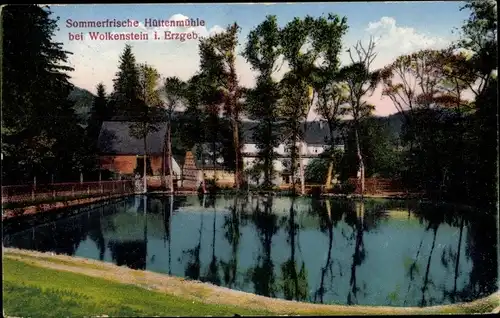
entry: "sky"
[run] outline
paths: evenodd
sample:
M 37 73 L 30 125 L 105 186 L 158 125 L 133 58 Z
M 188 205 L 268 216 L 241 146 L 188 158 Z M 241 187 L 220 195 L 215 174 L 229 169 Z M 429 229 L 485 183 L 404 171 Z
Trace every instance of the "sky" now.
M 75 70 L 70 73 L 72 84 L 95 93 L 97 84 L 101 82 L 106 86 L 108 94 L 112 89 L 112 81 L 118 69 L 119 57 L 127 43 L 132 45 L 137 62 L 154 66 L 164 78 L 171 76 L 177 76 L 183 80 L 188 80 L 199 68 L 198 41 L 193 39 L 182 42 L 178 40 L 164 40 L 164 30 L 176 33 L 196 33 L 202 37 L 221 31 L 230 24 L 237 22 L 241 28 L 238 51 L 241 52 L 249 31 L 262 22 L 267 15 L 276 15 L 280 26 L 284 25 L 295 17 L 302 17 L 309 15 L 316 17 L 333 13 L 346 18 L 349 28 L 343 39 L 342 64 L 347 65 L 349 60 L 346 50 L 358 41 L 367 44 L 371 35 L 377 40 L 375 49 L 378 54 L 373 64 L 373 70 L 382 67 L 392 62 L 396 57 L 422 49 L 435 48 L 444 48 L 457 38 L 457 33 L 452 31 L 460 27 L 470 14 L 466 11 L 459 11 L 464 3 L 451 1 L 435 2 L 363 2 L 267 4 L 151 4 L 121 5 L 117 4 L 71 5 L 50 6 L 54 17 L 59 17 L 58 28 L 54 40 L 62 42 L 65 50 L 73 53 L 69 58 L 69 63 Z M 138 27 L 124 28 L 81 28 L 67 27 L 67 19 L 74 21 L 130 20 L 139 21 Z M 196 27 L 146 28 L 144 24 L 146 19 L 169 20 L 182 20 L 186 18 L 204 20 L 205 26 Z M 148 32 L 148 40 L 91 40 L 89 32 L 137 33 Z M 397 112 L 391 101 L 382 95 L 380 87 L 366 100 L 375 105 L 375 115 L 385 116 Z M 236 66 L 241 86 L 251 87 L 255 84 L 255 74 L 242 56 L 237 56 Z M 83 34 L 83 39 L 70 40 L 70 34 Z M 274 78 L 279 79 L 287 70 L 286 64 Z M 313 109 L 308 116 L 308 120 L 318 119 Z M 153 38 L 156 30 L 159 39 Z

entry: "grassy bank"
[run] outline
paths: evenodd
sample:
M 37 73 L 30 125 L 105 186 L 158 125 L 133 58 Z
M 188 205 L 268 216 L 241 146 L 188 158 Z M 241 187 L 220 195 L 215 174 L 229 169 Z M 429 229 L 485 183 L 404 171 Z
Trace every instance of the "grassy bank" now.
M 4 291 L 3 295 L 4 313 L 8 316 L 56 317 L 100 315 L 117 316 L 197 316 L 216 315 L 220 316 L 247 315 L 340 315 L 363 314 L 427 314 L 450 313 L 479 313 L 490 312 L 498 305 L 500 298 L 498 293 L 487 298 L 470 303 L 422 308 L 408 308 L 326 305 L 303 303 L 268 298 L 201 283 L 144 271 L 137 271 L 96 261 L 59 255 L 53 255 L 10 249 L 5 249 L 3 261 L 4 267 Z
M 123 316 L 150 316 L 205 315 L 225 315 L 229 313 L 250 314 L 266 314 L 267 312 L 240 309 L 232 306 L 221 306 L 192 301 L 187 301 L 181 298 L 145 289 L 139 286 L 123 284 L 100 278 L 93 278 L 83 275 L 39 267 L 23 261 L 14 260 L 7 258 L 4 262 L 4 290 L 3 302 L 6 315 L 21 317 L 66 317 L 96 315 Z

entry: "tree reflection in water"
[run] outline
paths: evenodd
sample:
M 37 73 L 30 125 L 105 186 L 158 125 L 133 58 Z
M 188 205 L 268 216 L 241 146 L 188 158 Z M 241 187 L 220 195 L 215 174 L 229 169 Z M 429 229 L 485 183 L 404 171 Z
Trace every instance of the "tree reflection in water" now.
M 219 266 L 218 261 L 216 255 L 216 232 L 217 234 L 216 227 L 217 213 L 215 206 L 216 200 L 216 196 L 209 196 L 209 204 L 213 209 L 213 216 L 212 239 L 212 254 L 211 261 L 208 268 L 207 272 L 202 278 L 201 276 L 201 281 L 205 282 L 209 282 L 215 285 L 219 286 L 221 282 L 219 274 Z
M 100 215 L 91 216 L 89 222 L 90 220 L 90 229 L 88 234 L 89 238 L 95 242 L 96 246 L 99 251 L 99 260 L 103 262 L 106 249 L 106 245 L 102 230 L 101 219 L 102 219 L 103 211 L 106 208 L 102 205 L 99 209 Z
M 472 268 L 468 282 L 462 292 L 457 295 L 461 301 L 468 301 L 487 296 L 494 292 L 498 291 L 498 240 L 498 220 L 494 213 L 486 213 L 482 215 L 475 211 L 475 219 L 470 215 L 471 220 L 467 234 L 467 238 L 466 255 L 472 260 Z
M 125 265 L 133 269 L 145 270 L 147 263 L 147 244 L 148 240 L 147 235 L 147 197 L 143 196 L 138 208 L 137 213 L 143 212 L 137 215 L 138 220 L 142 218 L 144 226 L 143 229 L 143 239 L 141 240 L 128 241 L 116 240 L 110 240 L 108 244 L 111 254 L 111 256 L 115 263 L 119 266 Z
M 402 297 L 389 299 L 389 305 L 417 306 L 469 301 L 486 296 L 498 290 L 497 234 L 496 219 L 482 215 L 481 211 L 472 210 L 465 212 L 455 207 L 418 203 L 407 213 L 402 211 L 396 216 L 384 211 L 406 206 L 392 201 L 317 200 L 306 198 L 255 197 L 230 197 L 229 214 L 215 209 L 214 197 L 200 196 L 200 205 L 191 203 L 192 211 L 175 211 L 182 198 L 168 196 L 149 198 L 146 206 L 141 196 L 70 217 L 3 238 L 5 246 L 88 257 L 104 260 L 138 269 L 147 269 L 148 226 L 150 239 L 159 242 L 150 245 L 150 253 L 168 253 L 168 258 L 157 258 L 154 268 L 168 268 L 168 273 L 175 272 L 178 254 L 183 269 L 180 275 L 193 279 L 202 280 L 267 296 L 324 303 L 335 301 L 353 304 L 387 305 L 387 300 L 376 296 L 378 290 L 385 292 L 395 288 L 389 295 Z M 299 241 L 314 249 L 317 241 L 325 241 L 324 247 L 304 260 L 307 264 L 301 261 Z M 184 230 L 172 233 L 172 222 L 178 216 L 196 220 Z M 396 258 L 385 261 L 388 252 L 381 244 L 392 236 L 400 240 L 393 245 Z M 221 259 L 221 248 L 216 247 L 219 230 L 229 244 L 226 258 Z M 154 214 L 163 215 L 164 230 L 154 231 Z M 201 264 L 200 253 L 203 247 L 211 255 L 207 264 Z M 202 229 L 207 217 L 206 208 L 213 218 L 209 228 Z M 245 256 L 255 248 L 259 252 L 254 259 Z M 182 250 L 181 243 L 192 243 L 193 249 Z M 280 218 L 278 209 L 283 203 L 286 216 Z M 299 209 L 309 210 L 308 215 L 301 215 Z M 287 241 L 276 239 L 283 234 L 287 236 Z M 298 222 L 308 231 L 299 231 Z M 306 265 L 316 270 L 306 273 Z M 314 291 L 307 290 L 309 284 L 314 284 Z M 348 277 L 342 268 L 350 268 Z M 403 265 L 397 257 L 406 258 Z M 256 226 L 247 227 L 248 220 Z M 250 280 L 250 286 L 241 283 Z M 381 275 L 389 275 L 380 281 Z M 367 283 L 372 290 L 368 294 Z M 137 228 L 140 233 L 131 233 Z M 384 226 L 377 226 L 384 220 Z M 259 240 L 252 240 L 256 234 Z
M 203 223 L 204 216 L 202 212 L 200 216 L 199 238 L 195 247 L 186 251 L 183 251 L 183 256 L 187 256 L 188 260 L 186 264 L 185 275 L 187 277 L 194 280 L 198 280 L 200 277 L 200 269 L 201 265 L 200 254 L 202 238 Z M 201 199 L 204 204 L 205 201 L 205 195 Z
M 171 234 L 171 226 L 172 216 L 174 208 L 174 196 L 170 195 L 168 200 L 162 200 L 162 204 L 163 206 L 162 211 L 164 223 L 164 227 L 165 229 L 163 241 L 164 241 L 164 248 L 166 245 L 168 240 L 168 274 L 170 275 L 172 274 L 171 257 L 171 243 L 172 239 Z
M 319 219 L 320 229 L 323 233 L 328 231 L 328 247 L 326 261 L 325 265 L 320 270 L 321 273 L 320 284 L 314 295 L 314 302 L 324 303 L 324 297 L 327 291 L 325 287 L 327 272 L 330 272 L 331 279 L 333 280 L 333 261 L 332 252 L 333 246 L 334 228 L 341 219 L 343 215 L 343 209 L 340 202 L 331 201 L 327 199 L 323 201 L 312 201 L 311 208 L 313 214 L 318 214 Z
M 357 298 L 357 294 L 360 289 L 358 285 L 356 271 L 357 267 L 361 265 L 364 261 L 366 257 L 366 251 L 365 251 L 363 238 L 364 226 L 365 206 L 364 201 L 359 201 L 354 204 L 356 213 L 354 218 L 350 218 L 351 222 L 350 223 L 353 229 L 353 234 L 355 241 L 354 252 L 352 256 L 351 273 L 349 284 L 350 284 L 350 288 L 348 292 L 347 300 L 347 304 L 351 305 L 353 304 L 357 304 L 358 300 Z
M 303 260 L 299 271 L 297 270 L 296 249 L 296 237 L 299 229 L 299 225 L 295 220 L 296 216 L 295 205 L 296 198 L 292 196 L 288 220 L 285 227 L 288 233 L 288 237 L 287 241 L 290 246 L 290 258 L 281 265 L 282 278 L 281 286 L 285 299 L 290 300 L 303 301 L 309 299 L 309 293 L 307 272 Z
M 257 204 L 252 215 L 252 220 L 256 226 L 257 232 L 261 246 L 260 253 L 256 260 L 256 265 L 249 270 L 250 275 L 254 288 L 254 292 L 257 294 L 269 297 L 276 297 L 276 293 L 277 289 L 274 268 L 274 264 L 272 260 L 271 253 L 272 242 L 273 236 L 278 232 L 278 217 L 272 212 L 273 198 L 274 197 L 268 196 L 264 198 L 264 210 L 262 211 L 260 207 L 260 200 L 258 199 Z
M 238 209 L 238 198 L 236 195 L 233 200 L 233 204 L 230 208 L 230 214 L 224 216 L 224 224 L 223 226 L 225 230 L 224 236 L 228 242 L 231 246 L 231 259 L 227 262 L 221 259 L 221 265 L 223 270 L 224 276 L 224 281 L 225 285 L 229 288 L 235 288 L 237 279 L 238 258 L 238 254 L 240 243 L 241 234 L 240 223 L 240 216 L 241 212 Z

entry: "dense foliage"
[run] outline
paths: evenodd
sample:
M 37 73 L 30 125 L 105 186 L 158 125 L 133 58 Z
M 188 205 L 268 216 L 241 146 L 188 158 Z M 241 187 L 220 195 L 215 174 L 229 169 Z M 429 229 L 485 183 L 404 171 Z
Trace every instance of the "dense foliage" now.
M 380 70 L 373 70 L 371 66 L 377 52 L 376 40 L 364 45 L 360 42 L 348 50 L 350 58 L 348 65 L 340 66 L 339 55 L 344 49 L 341 44 L 348 27 L 346 18 L 337 16 L 296 18 L 280 27 L 275 16 L 268 16 L 250 32 L 241 54 L 257 73 L 256 86 L 250 89 L 241 87 L 235 65 L 240 27 L 235 22 L 224 30 L 199 41 L 200 69 L 186 83 L 173 77 L 161 86 L 160 76 L 154 67 L 137 63 L 131 46 L 127 45 L 121 56 L 112 91 L 108 96 L 103 85 L 99 85 L 87 126 L 75 112 L 74 101 L 68 97 L 73 90 L 66 72 L 71 71 L 65 64 L 69 53 L 52 40 L 58 21 L 51 18 L 49 9 L 36 6 L 6 6 L 3 11 L 3 87 L 2 126 L 3 178 L 11 183 L 58 175 L 57 180 L 76 179 L 79 172 L 89 173 L 96 170 L 96 139 L 103 121 L 115 115 L 126 115 L 135 120 L 132 135 L 145 140 L 147 133 L 158 129 L 157 123 L 167 113 L 169 154 L 183 154 L 201 144 L 206 145 L 196 151 L 204 165 L 222 163 L 236 174 L 235 188 L 241 187 L 247 178 L 242 158 L 242 121 L 244 117 L 259 121 L 252 133 L 258 148 L 258 159 L 251 173 L 264 175 L 258 179 L 264 187 L 270 187 L 274 176 L 275 146 L 286 142 L 291 158 L 290 167 L 294 181 L 304 186 L 305 180 L 329 184 L 333 174 L 339 174 L 342 180 L 355 176 L 401 178 L 408 190 L 422 192 L 435 199 L 488 205 L 497 202 L 497 38 L 496 3 L 492 1 L 468 1 L 464 8 L 472 13 L 461 29 L 461 40 L 444 50 L 424 50 L 401 56 Z M 329 147 L 344 142 L 345 151 L 342 157 L 324 156 L 305 168 L 299 141 L 305 132 L 301 127 L 312 106 L 330 129 Z M 383 94 L 393 102 L 403 124 L 373 118 L 371 113 L 374 107 L 365 100 L 377 86 L 383 88 Z M 285 61 L 290 69 L 279 81 L 274 75 Z M 334 137 L 341 127 L 344 133 L 341 139 Z M 470 92 L 474 98 L 464 98 Z
M 66 72 L 73 69 L 66 65 L 68 53 L 62 48 L 62 44 L 51 40 L 57 28 L 57 19 L 52 19 L 50 10 L 36 5 L 29 6 L 5 6 L 2 11 L 3 38 L 2 89 L 2 178 L 4 183 L 17 183 L 28 180 L 32 181 L 35 176 L 41 181 L 50 181 L 53 175 L 59 180 L 68 179 L 77 179 L 79 170 L 92 168 L 87 151 L 88 140 L 73 107 L 74 103 L 68 97 L 73 87 Z

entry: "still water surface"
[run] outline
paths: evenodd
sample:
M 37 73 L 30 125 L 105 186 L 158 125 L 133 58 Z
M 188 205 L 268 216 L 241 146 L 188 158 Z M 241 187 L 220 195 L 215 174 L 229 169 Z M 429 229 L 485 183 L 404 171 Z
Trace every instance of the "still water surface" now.
M 264 197 L 234 197 L 200 198 L 195 196 L 181 197 L 151 197 L 135 196 L 79 215 L 36 227 L 4 237 L 4 246 L 67 254 L 110 262 L 120 265 L 199 280 L 231 288 L 267 296 L 320 303 L 407 306 L 426 306 L 467 301 L 485 296 L 497 290 L 498 269 L 495 221 L 481 220 L 447 208 L 404 202 L 383 200 L 359 202 L 343 200 L 317 200 L 308 198 Z

